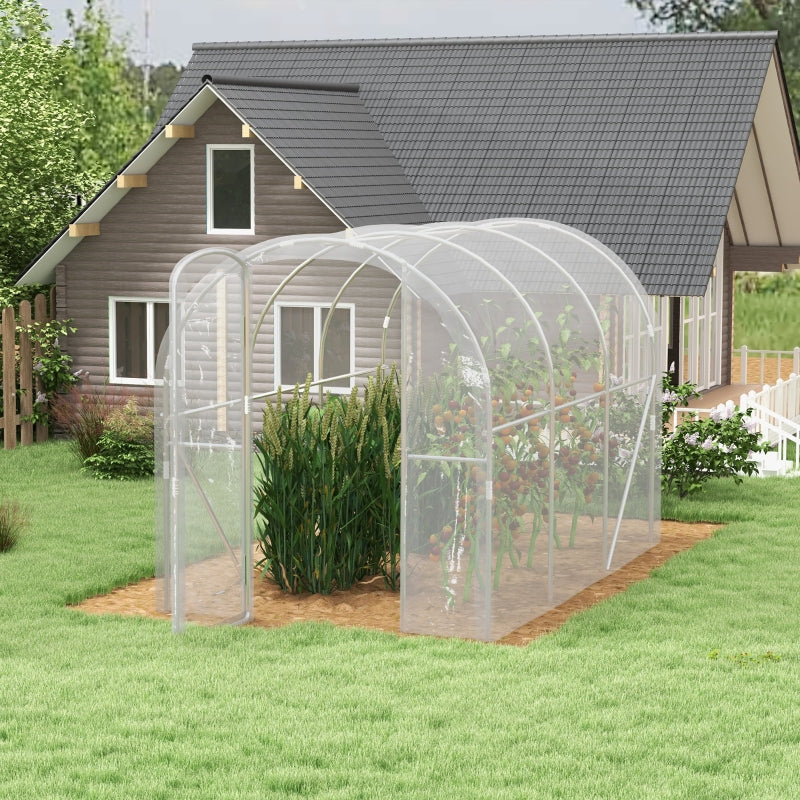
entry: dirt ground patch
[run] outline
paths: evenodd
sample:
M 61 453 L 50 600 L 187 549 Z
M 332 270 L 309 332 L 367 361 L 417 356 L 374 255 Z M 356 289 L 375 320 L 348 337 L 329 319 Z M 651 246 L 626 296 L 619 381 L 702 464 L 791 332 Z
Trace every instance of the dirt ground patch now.
M 350 590 L 334 592 L 330 595 L 286 595 L 272 581 L 255 578 L 254 619 L 252 625 L 270 628 L 305 620 L 326 621 L 338 625 L 359 627 L 399 633 L 400 609 L 400 594 L 385 590 L 380 578 L 362 582 Z M 560 605 L 516 629 L 498 641 L 503 644 L 525 645 L 537 637 L 557 629 L 573 615 L 625 589 L 632 584 L 647 577 L 652 570 L 674 555 L 690 548 L 700 541 L 708 538 L 721 526 L 704 523 L 685 524 L 663 520 L 661 524 L 661 540 L 659 544 L 634 559 L 622 568 L 591 585 Z M 107 595 L 90 598 L 74 608 L 91 613 L 169 618 L 156 610 L 156 581 L 151 579 L 115 590 Z

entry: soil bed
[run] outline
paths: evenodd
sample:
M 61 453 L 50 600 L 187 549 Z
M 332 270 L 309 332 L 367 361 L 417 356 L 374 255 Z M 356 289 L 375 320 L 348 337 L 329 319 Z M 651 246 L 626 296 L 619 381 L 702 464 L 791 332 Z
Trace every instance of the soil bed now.
M 387 591 L 379 577 L 364 581 L 348 591 L 337 591 L 329 595 L 288 595 L 282 592 L 274 582 L 255 576 L 254 625 L 267 628 L 278 627 L 300 621 L 326 621 L 336 625 L 360 627 L 399 633 L 400 605 L 399 593 Z M 500 644 L 524 645 L 541 635 L 557 629 L 571 616 L 625 589 L 632 584 L 647 577 L 652 570 L 674 555 L 709 537 L 721 526 L 707 523 L 690 524 L 662 521 L 660 543 L 611 574 L 588 587 L 558 606 L 525 624 L 498 640 Z M 150 579 L 114 591 L 107 595 L 91 598 L 74 607 L 84 612 L 156 617 L 167 619 L 169 615 L 156 611 L 156 580 Z

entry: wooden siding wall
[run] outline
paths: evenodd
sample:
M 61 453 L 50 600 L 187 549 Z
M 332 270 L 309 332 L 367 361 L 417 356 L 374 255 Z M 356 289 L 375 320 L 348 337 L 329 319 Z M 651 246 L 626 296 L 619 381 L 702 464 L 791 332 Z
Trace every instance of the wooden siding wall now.
M 77 368 L 89 370 L 91 383 L 99 387 L 107 380 L 109 367 L 108 296 L 167 298 L 170 273 L 176 263 L 187 254 L 207 246 L 245 247 L 275 236 L 341 231 L 343 225 L 308 189 L 294 190 L 292 173 L 262 144 L 255 142 L 255 236 L 208 235 L 206 231 L 206 144 L 248 144 L 241 136 L 241 122 L 220 103 L 215 103 L 195 125 L 195 139 L 180 140 L 149 172 L 147 188 L 132 189 L 102 220 L 100 236 L 83 239 L 57 270 L 58 316 L 72 318 L 77 329 L 67 345 Z M 391 277 L 378 274 L 360 283 L 363 288 L 343 299 L 356 303 L 356 345 L 357 367 L 363 366 L 362 359 L 372 359 L 379 350 L 383 314 L 396 284 Z M 324 299 L 317 294 L 323 289 L 329 293 L 332 283 L 310 273 L 297 280 L 297 296 L 287 293 L 283 300 Z M 127 385 L 111 386 L 124 395 L 136 395 L 148 406 L 152 398 L 152 388 Z M 270 290 L 265 287 L 255 292 L 262 301 Z M 375 293 L 386 292 L 385 301 Z

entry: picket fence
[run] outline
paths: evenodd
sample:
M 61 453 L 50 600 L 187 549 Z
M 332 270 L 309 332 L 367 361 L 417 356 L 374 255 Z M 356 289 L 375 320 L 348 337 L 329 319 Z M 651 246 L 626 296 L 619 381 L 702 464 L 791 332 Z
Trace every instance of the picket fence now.
M 28 300 L 20 302 L 18 318 L 13 307 L 5 307 L 0 315 L 0 351 L 2 355 L 2 384 L 0 388 L 0 399 L 2 407 L 0 426 L 4 449 L 14 449 L 18 443 L 25 445 L 48 440 L 48 426 L 43 423 L 34 424 L 25 418 L 32 414 L 35 397 L 42 388 L 33 368 L 41 354 L 39 346 L 31 343 L 27 334 L 18 329 L 29 325 L 33 322 L 48 322 L 51 318 L 48 309 L 55 309 L 55 291 L 51 289 L 49 298 L 43 294 L 36 295 L 32 306 Z

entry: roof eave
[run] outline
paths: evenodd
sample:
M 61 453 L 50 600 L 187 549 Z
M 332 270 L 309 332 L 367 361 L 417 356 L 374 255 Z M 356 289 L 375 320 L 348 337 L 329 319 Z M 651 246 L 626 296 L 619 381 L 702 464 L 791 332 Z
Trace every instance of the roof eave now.
M 70 237 L 68 224 L 30 263 L 16 280 L 16 285 L 23 285 L 54 282 L 55 269 L 84 237 Z M 119 174 L 146 174 L 172 147 L 179 140 L 167 138 L 164 126 L 120 169 Z M 116 174 L 69 223 L 99 223 L 120 201 L 131 189 L 117 187 Z M 185 106 L 174 115 L 171 122 L 178 125 L 192 125 L 210 107 L 216 98 L 215 94 L 205 87 L 201 87 Z

